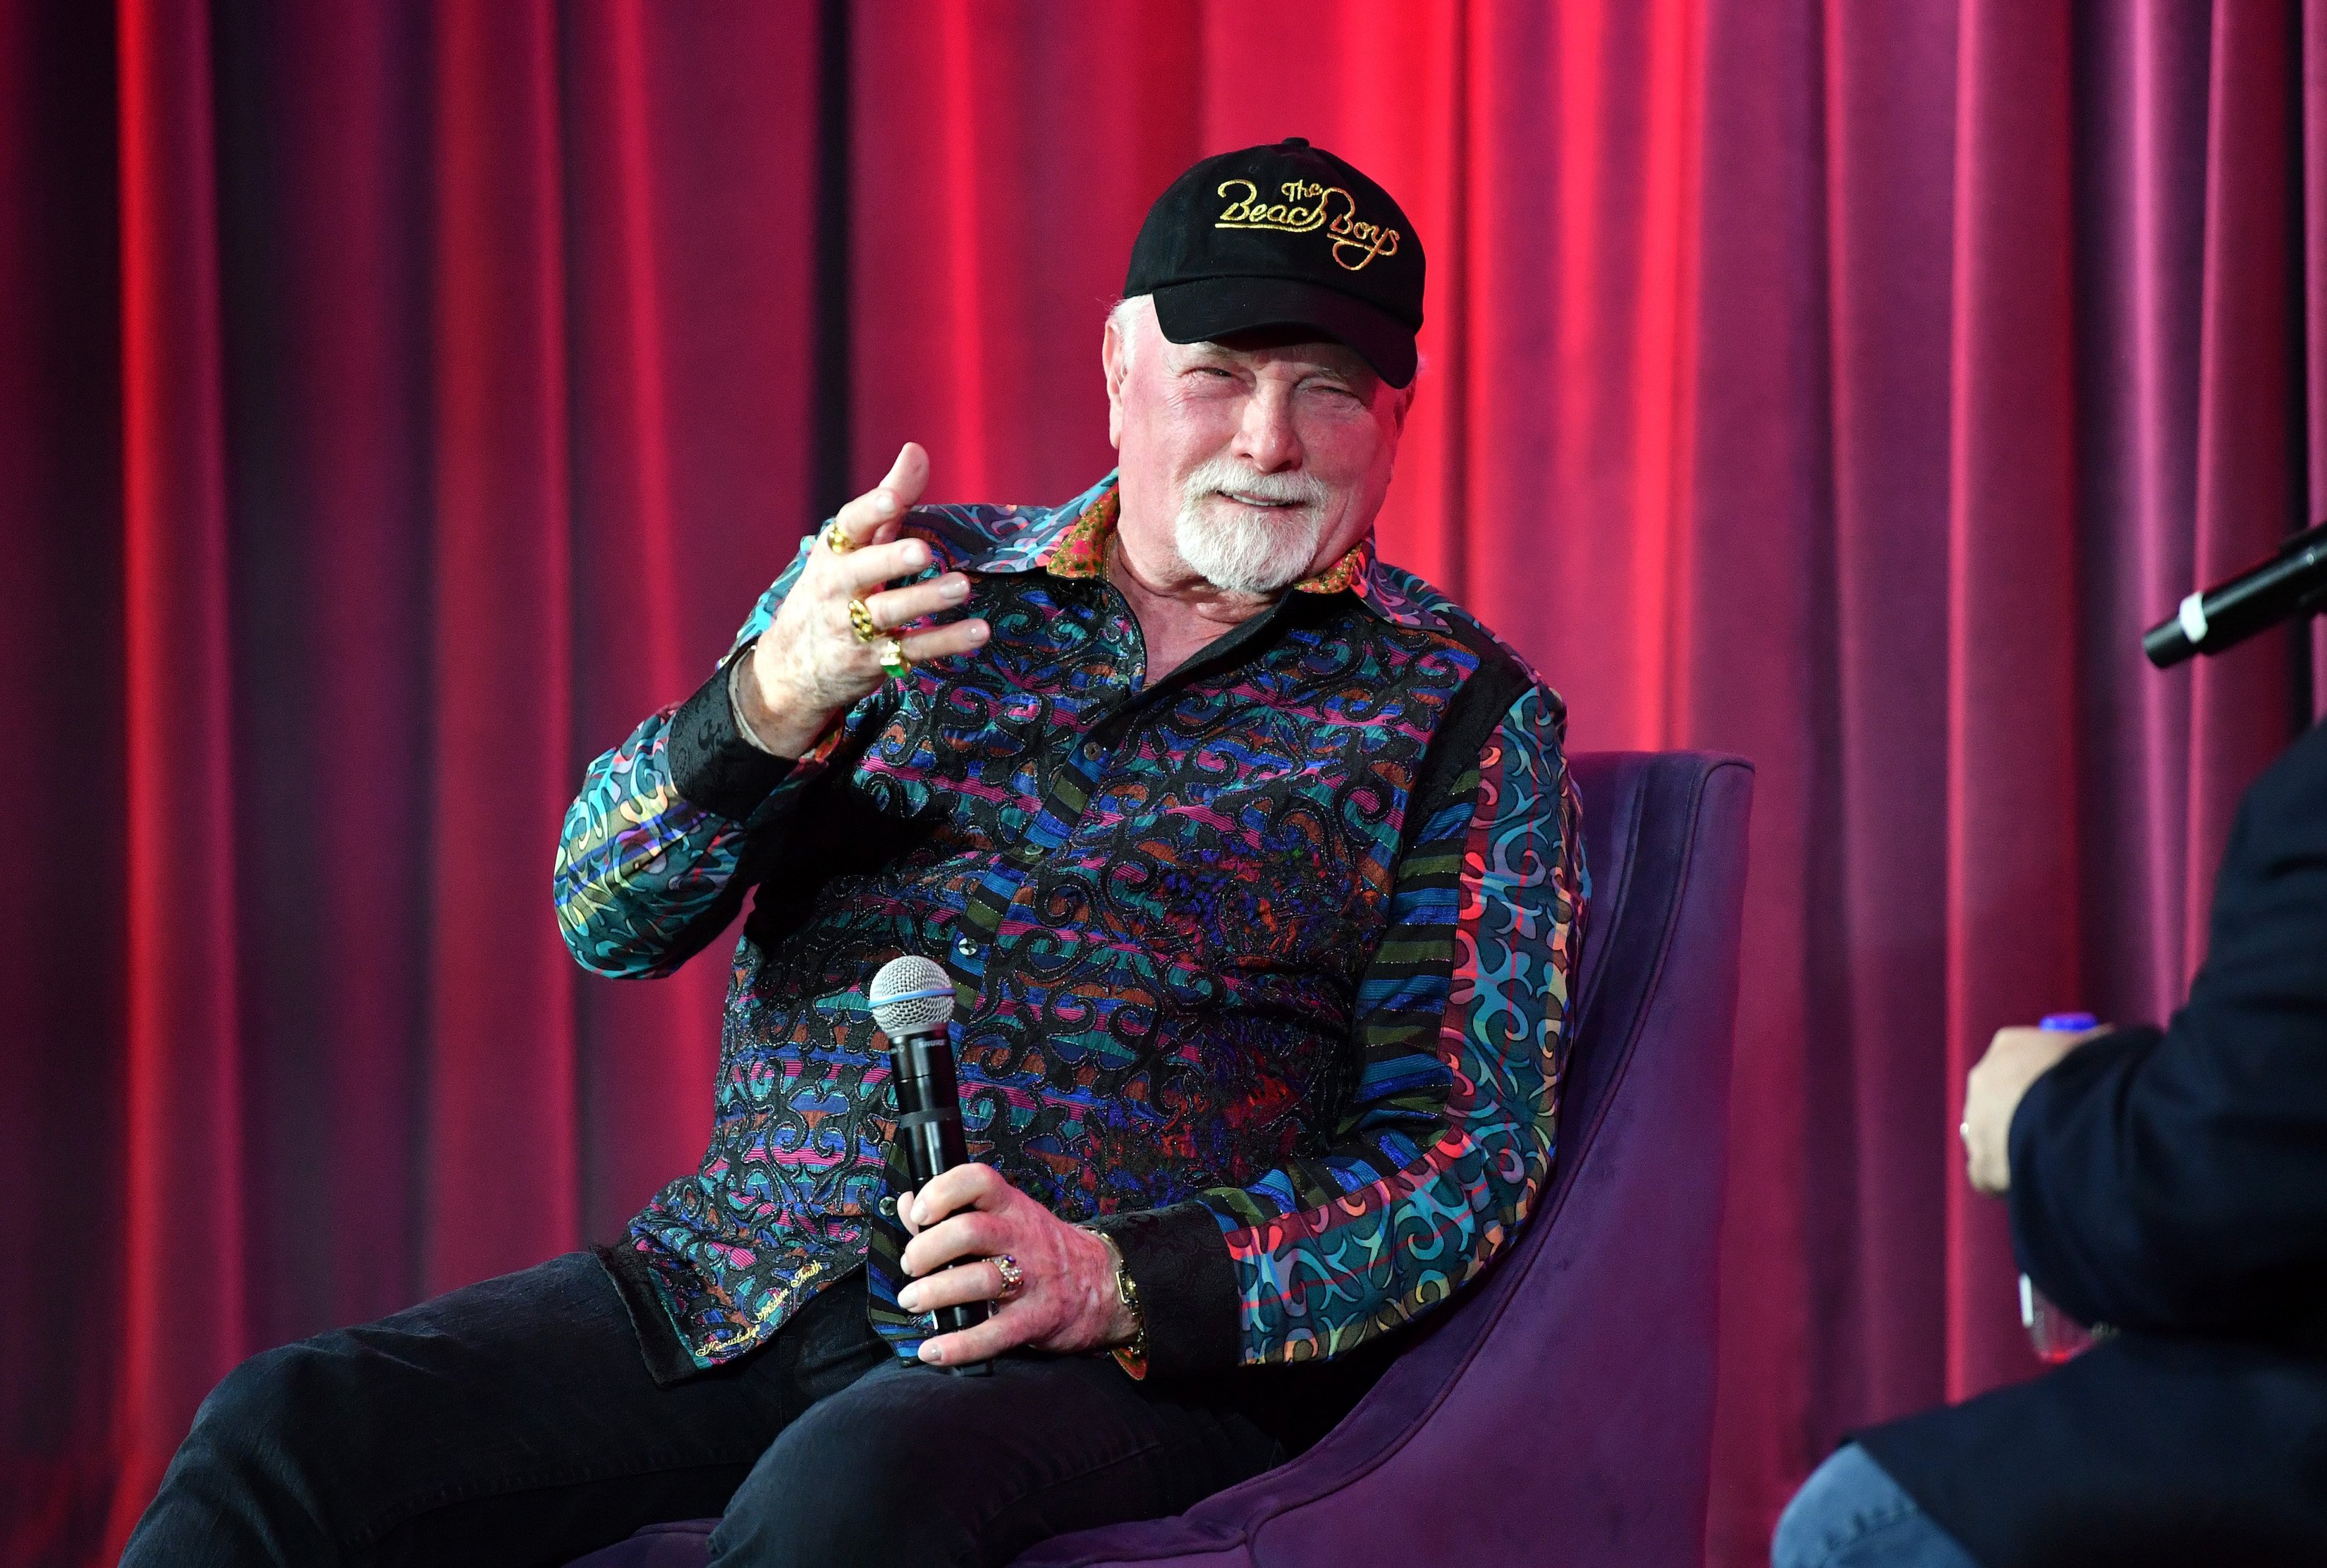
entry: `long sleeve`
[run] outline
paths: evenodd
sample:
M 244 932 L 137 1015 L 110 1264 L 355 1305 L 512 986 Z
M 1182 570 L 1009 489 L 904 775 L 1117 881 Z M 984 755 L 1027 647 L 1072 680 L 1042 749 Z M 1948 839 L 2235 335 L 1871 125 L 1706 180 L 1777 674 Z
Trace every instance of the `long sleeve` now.
M 728 694 L 728 670 L 768 625 L 805 563 L 811 540 L 754 607 L 717 672 L 687 702 L 650 715 L 626 740 L 593 761 L 565 818 L 554 873 L 554 901 L 562 934 L 575 960 L 594 973 L 619 978 L 667 975 L 715 937 L 737 913 L 743 890 L 737 874 L 748 851 L 779 833 L 823 761 L 820 751 L 794 764 L 757 751 L 737 730 Z
M 1485 737 L 1456 761 L 1448 787 L 1416 798 L 1417 826 L 1397 863 L 1389 928 L 1372 957 L 1357 996 L 1357 1078 L 1329 1147 L 1247 1188 L 1210 1190 L 1195 1201 L 1100 1222 L 1122 1246 L 1148 1314 L 1151 1365 L 1168 1374 L 1222 1365 L 1298 1361 L 1339 1355 L 1445 1301 L 1505 1245 L 1528 1213 L 1551 1167 L 1569 995 L 1586 896 L 1577 807 L 1561 751 L 1564 715 L 1555 697 L 1530 684 L 1489 714 Z
M 2327 726 L 2318 726 L 2263 776 L 2242 803 L 2218 884 L 2207 957 L 2185 1005 L 2164 1030 L 2129 1030 L 2087 1043 L 2035 1082 L 2016 1111 L 2011 1131 L 2013 1231 L 2024 1268 L 2047 1293 L 2078 1318 L 2122 1327 L 2264 1332 L 2307 1318 L 2314 1326 L 2327 1300 Z

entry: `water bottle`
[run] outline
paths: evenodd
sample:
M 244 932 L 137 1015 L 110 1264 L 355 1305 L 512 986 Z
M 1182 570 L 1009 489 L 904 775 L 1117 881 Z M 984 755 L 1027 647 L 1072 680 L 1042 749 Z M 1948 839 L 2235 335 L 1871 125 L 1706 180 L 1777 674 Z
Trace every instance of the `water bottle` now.
M 2051 1302 L 2023 1272 L 2018 1278 L 2022 1318 L 2037 1358 L 2049 1364 L 2062 1364 L 2095 1343 L 2095 1335 Z M 2088 1012 L 2050 1014 L 2041 1019 L 2039 1028 L 2046 1031 L 2081 1032 L 2097 1028 L 2098 1019 Z

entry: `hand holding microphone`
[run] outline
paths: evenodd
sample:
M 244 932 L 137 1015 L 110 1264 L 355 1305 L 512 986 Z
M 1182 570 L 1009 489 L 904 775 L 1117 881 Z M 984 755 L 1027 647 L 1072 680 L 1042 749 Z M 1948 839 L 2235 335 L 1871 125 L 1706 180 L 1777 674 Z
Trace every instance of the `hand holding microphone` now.
M 912 1282 L 901 1293 L 900 1304 L 908 1312 L 935 1311 L 941 1332 L 921 1348 L 924 1362 L 964 1369 L 1019 1346 L 1067 1354 L 1132 1343 L 1139 1326 L 1119 1297 L 1115 1246 L 1095 1232 L 1062 1221 L 989 1166 L 967 1161 L 948 1028 L 953 1009 L 952 980 L 939 964 L 910 954 L 883 966 L 868 992 L 875 1022 L 890 1041 L 899 1112 L 896 1144 L 915 1187 L 898 1195 L 899 1218 L 912 1237 L 901 1259 Z
M 891 961 L 877 973 L 868 996 L 874 1018 L 888 1041 L 897 1112 L 894 1140 L 913 1185 L 900 1199 L 900 1212 L 910 1231 L 915 1228 L 910 1211 L 916 1193 L 946 1171 L 968 1162 L 948 1027 L 954 1007 L 953 985 L 943 966 L 925 957 L 908 955 Z M 938 1307 L 934 1312 L 940 1330 L 958 1333 L 986 1321 L 988 1310 L 986 1300 L 970 1300 Z M 1009 1273 L 1016 1273 L 1015 1260 L 1009 1260 Z

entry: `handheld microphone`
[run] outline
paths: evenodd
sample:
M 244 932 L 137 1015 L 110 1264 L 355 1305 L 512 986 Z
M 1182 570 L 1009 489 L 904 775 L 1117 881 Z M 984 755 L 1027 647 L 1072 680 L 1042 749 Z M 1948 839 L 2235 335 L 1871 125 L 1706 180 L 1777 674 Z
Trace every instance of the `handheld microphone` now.
M 867 994 L 874 1019 L 888 1041 L 898 1113 L 894 1136 L 917 1194 L 939 1173 L 968 1161 L 954 1063 L 947 1030 L 956 1000 L 951 978 L 941 966 L 921 956 L 907 955 L 890 961 L 877 972 Z M 935 1314 L 941 1332 L 958 1331 L 974 1326 L 988 1316 L 988 1303 L 980 1302 L 939 1308 Z M 991 1369 L 982 1361 L 948 1368 L 958 1372 L 984 1373 Z
M 2150 629 L 2143 637 L 2144 652 L 2155 667 L 2169 668 L 2198 653 L 2219 654 L 2260 631 L 2292 617 L 2327 611 L 2327 522 L 2289 537 L 2273 556 L 2225 583 L 2185 597 L 2175 615 Z

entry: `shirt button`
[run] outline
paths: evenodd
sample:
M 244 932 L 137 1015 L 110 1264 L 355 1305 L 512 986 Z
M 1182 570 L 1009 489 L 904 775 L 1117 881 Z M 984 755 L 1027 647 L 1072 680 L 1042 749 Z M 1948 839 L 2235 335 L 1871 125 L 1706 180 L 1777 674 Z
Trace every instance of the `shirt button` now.
M 954 950 L 961 957 L 965 958 L 975 957 L 977 952 L 977 944 L 966 935 L 957 938 Z
M 895 1197 L 884 1194 L 878 1201 L 878 1209 L 884 1218 L 893 1218 L 897 1216 L 898 1208 Z
M 1082 753 L 1086 760 L 1096 761 L 1100 756 L 1102 749 L 1098 742 L 1095 741 L 1084 743 Z

